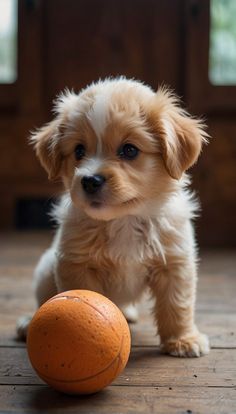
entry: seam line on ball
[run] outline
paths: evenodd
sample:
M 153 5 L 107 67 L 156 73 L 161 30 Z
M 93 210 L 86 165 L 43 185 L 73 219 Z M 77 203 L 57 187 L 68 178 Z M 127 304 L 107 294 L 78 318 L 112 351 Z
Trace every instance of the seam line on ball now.
M 62 299 L 63 300 L 67 299 L 68 300 L 75 300 L 79 302 L 81 302 L 91 307 L 99 313 L 109 324 L 111 328 L 115 334 L 118 338 L 119 340 L 119 337 L 116 331 L 112 325 L 107 317 L 95 306 L 89 303 L 81 298 L 79 298 L 75 296 L 59 296 L 61 297 L 52 298 L 47 301 L 47 303 Z M 123 317 L 123 314 L 122 315 Z
M 120 354 L 122 349 L 124 340 L 124 336 L 122 336 L 122 339 L 119 351 L 117 355 L 109 365 L 104 368 L 100 371 L 96 373 L 91 376 L 86 377 L 78 379 L 71 380 L 59 379 L 54 378 L 42 373 L 37 369 L 35 369 L 35 370 L 41 378 L 44 378 L 53 381 L 57 382 L 72 383 L 81 382 L 89 380 L 94 378 L 99 375 L 103 373 L 107 370 L 120 358 Z

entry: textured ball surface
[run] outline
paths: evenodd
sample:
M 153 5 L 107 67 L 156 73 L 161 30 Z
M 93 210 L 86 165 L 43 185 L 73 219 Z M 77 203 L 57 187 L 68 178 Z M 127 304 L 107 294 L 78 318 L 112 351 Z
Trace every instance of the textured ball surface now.
M 123 370 L 129 358 L 131 340 L 129 328 L 125 318 L 117 306 L 107 298 L 95 292 L 84 290 L 71 290 L 54 296 L 40 307 L 31 321 L 27 337 L 27 346 L 29 358 L 39 377 L 56 389 L 63 392 L 77 394 L 85 394 L 97 392 L 111 383 Z

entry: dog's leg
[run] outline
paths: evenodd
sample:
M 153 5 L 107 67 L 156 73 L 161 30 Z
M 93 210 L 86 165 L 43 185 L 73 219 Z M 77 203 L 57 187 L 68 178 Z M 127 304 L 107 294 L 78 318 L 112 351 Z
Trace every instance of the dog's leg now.
M 38 306 L 40 306 L 49 299 L 53 296 L 57 294 L 58 292 L 55 281 L 55 272 L 56 254 L 54 248 L 50 248 L 43 254 L 35 270 L 34 275 L 34 288 L 37 302 Z
M 175 356 L 186 357 L 197 357 L 209 353 L 209 344 L 207 336 L 200 333 L 194 323 L 194 313 L 196 282 L 196 265 L 190 260 L 184 259 L 180 262 L 172 263 L 154 270 L 150 282 L 152 291 L 156 300 L 154 312 L 156 318 L 163 351 Z
M 32 316 L 28 315 L 24 315 L 26 316 L 21 316 L 17 321 L 16 326 L 16 330 L 17 338 L 20 340 L 25 341 L 27 336 L 27 333 L 30 322 L 32 318 Z
M 133 304 L 130 304 L 126 305 L 120 306 L 120 308 L 128 322 L 131 323 L 136 323 L 138 320 L 138 311 L 137 307 Z
M 34 273 L 34 288 L 38 307 L 40 306 L 50 298 L 58 293 L 55 282 L 54 271 L 55 256 L 55 252 L 53 248 L 47 250 L 42 256 L 39 261 Z M 22 340 L 26 339 L 28 327 L 31 320 L 33 316 L 27 315 L 21 317 L 18 319 L 16 329 L 18 338 Z
M 58 292 L 62 292 L 67 290 L 76 289 L 85 289 L 95 291 L 102 294 L 105 294 L 103 288 L 101 280 L 98 270 L 94 268 L 90 268 L 87 264 L 75 263 L 62 259 L 58 261 L 55 271 L 55 276 Z
M 68 261 L 62 260 L 58 264 L 56 270 L 56 279 L 58 290 L 60 292 L 72 289 L 86 289 L 98 292 L 110 298 L 109 292 L 105 291 L 103 287 L 102 278 L 97 269 L 90 268 L 86 265 L 74 263 Z M 126 318 L 128 322 L 135 323 L 138 318 L 138 312 L 136 307 L 132 304 L 124 305 L 120 306 L 119 303 L 116 303 L 120 308 Z

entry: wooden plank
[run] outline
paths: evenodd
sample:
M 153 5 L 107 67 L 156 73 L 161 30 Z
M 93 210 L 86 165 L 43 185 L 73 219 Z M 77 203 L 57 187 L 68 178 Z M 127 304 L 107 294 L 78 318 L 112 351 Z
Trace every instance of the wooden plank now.
M 0 316 L 1 326 L 0 345 L 23 346 L 16 341 L 15 334 L 15 325 L 18 317 L 25 314 L 32 314 L 35 309 L 35 301 L 32 290 L 32 276 L 34 267 L 42 251 L 49 245 L 52 234 L 48 233 L 28 233 L 6 235 L 2 236 L 1 241 L 0 282 L 1 287 Z M 236 280 L 234 273 L 234 266 L 236 259 L 231 253 L 225 254 L 220 254 L 207 253 L 204 257 L 200 270 L 201 274 L 199 278 L 199 294 L 197 300 L 197 322 L 201 330 L 209 335 L 213 347 L 227 348 L 236 347 L 236 304 L 235 300 Z M 151 316 L 151 302 L 144 298 L 140 305 L 140 320 L 138 324 L 131 326 L 133 345 L 138 346 L 144 346 L 157 345 L 156 329 Z M 226 273 L 222 273 L 224 268 Z M 216 263 L 213 262 L 216 257 Z
M 205 315 L 199 314 L 197 318 L 198 325 L 202 332 L 207 333 L 209 336 L 212 349 L 213 348 L 236 348 L 236 314 L 206 314 Z M 33 312 L 34 306 L 33 297 L 30 297 L 27 303 L 16 301 L 11 300 L 8 306 L 3 307 L 0 303 L 0 313 L 1 327 L 0 346 L 20 347 L 24 347 L 24 343 L 17 340 L 15 328 L 17 319 L 19 315 L 30 314 L 29 309 Z M 156 328 L 150 315 L 149 317 L 142 317 L 138 323 L 130 325 L 133 346 L 157 346 L 159 343 L 159 338 L 156 334 Z M 11 306 L 14 306 L 14 312 L 11 312 Z
M 214 274 L 201 274 L 199 278 L 198 286 L 197 305 L 197 311 L 204 312 L 202 313 L 208 312 L 215 313 L 213 312 L 229 313 L 236 312 L 236 299 L 235 301 L 236 284 L 235 269 L 233 274 L 225 272 Z M 234 268 L 236 268 L 236 261 L 235 259 Z
M 199 312 L 196 318 L 197 324 L 200 330 L 208 335 L 210 339 L 211 347 L 214 348 L 236 348 L 236 313 L 232 314 L 205 313 L 203 314 Z M 156 328 L 152 319 L 150 315 L 145 317 L 142 317 L 138 323 L 130 325 L 131 332 L 132 336 L 132 346 L 155 346 L 159 344 L 159 339 L 156 335 Z
M 226 274 L 220 275 L 202 275 L 199 281 L 198 288 L 197 303 L 196 307 L 197 313 L 227 313 L 229 314 L 236 313 L 236 303 L 235 299 L 236 285 L 236 277 L 230 276 Z M 12 259 L 12 264 L 7 264 L 7 263 L 0 265 L 0 282 L 2 295 L 14 295 L 15 298 L 23 299 L 18 292 L 18 287 L 24 296 L 24 300 L 28 301 L 29 297 L 28 287 L 32 285 L 32 277 L 35 264 L 36 265 L 38 257 L 33 257 L 33 252 L 29 251 L 27 257 L 21 256 L 16 264 Z M 146 301 L 142 308 L 147 310 L 151 308 L 151 304 Z M 30 265 L 25 262 L 29 261 Z
M 32 413 L 30 414 L 51 412 L 55 413 L 82 414 L 90 414 L 96 412 L 96 414 L 118 413 L 133 414 L 148 414 L 152 413 L 161 414 L 174 414 L 178 413 L 185 414 L 235 414 L 236 402 L 236 389 L 222 388 L 170 387 L 160 387 L 156 388 L 140 387 L 111 386 L 99 393 L 89 396 L 68 396 L 57 392 L 46 386 L 9 386 L 7 385 L 0 388 L 0 400 L 1 414 L 6 412 L 13 414 Z
M 27 266 L 32 270 L 40 256 L 46 248 L 48 248 L 52 239 L 53 232 L 49 231 L 40 231 L 36 232 L 17 232 L 2 233 L 0 236 L 0 271 L 3 275 L 6 266 L 12 267 L 12 276 L 17 275 L 17 266 L 14 270 L 13 266 L 23 265 Z
M 41 254 L 45 250 L 46 246 L 32 246 L 30 247 L 26 244 L 22 249 L 14 245 L 10 248 L 0 245 L 0 249 L 2 252 L 2 257 L 0 257 L 0 274 L 1 292 L 8 294 L 14 286 L 14 294 L 17 299 L 18 287 L 23 288 L 32 284 L 32 277 L 35 266 Z M 199 277 L 197 301 L 197 312 L 222 313 L 229 313 L 236 312 L 236 305 L 235 296 L 236 286 L 235 269 L 230 275 L 230 269 L 229 271 L 216 274 L 211 274 L 201 273 Z M 151 307 L 147 300 L 145 300 L 143 308 L 148 311 Z M 28 292 L 25 290 L 25 297 L 28 298 Z M 233 266 L 236 266 L 236 258 Z
M 187 359 L 178 358 L 162 355 L 153 347 L 148 348 L 136 347 L 132 349 L 128 364 L 125 370 L 113 384 L 118 385 L 147 386 L 153 387 L 166 386 L 195 386 L 218 387 L 236 387 L 236 349 L 220 350 L 212 350 L 209 355 L 201 358 L 191 358 Z M 24 385 L 31 384 L 37 385 L 42 383 L 33 370 L 28 359 L 26 349 L 22 348 L 0 348 L 0 384 L 10 384 L 15 385 L 20 384 Z
M 223 413 L 232 414 L 236 412 L 236 348 L 236 340 L 235 277 L 234 272 L 236 259 L 231 252 L 215 254 L 210 252 L 205 254 L 200 268 L 199 289 L 197 308 L 197 321 L 201 330 L 209 334 L 213 347 L 225 349 L 213 349 L 208 356 L 198 359 L 180 359 L 161 355 L 156 346 L 159 340 L 155 335 L 156 330 L 150 315 L 151 304 L 145 297 L 140 306 L 140 319 L 138 324 L 131 326 L 133 348 L 127 368 L 111 386 L 103 392 L 90 397 L 77 397 L 73 398 L 59 394 L 43 384 L 34 372 L 29 363 L 24 343 L 18 342 L 15 337 L 15 322 L 18 316 L 34 311 L 35 304 L 31 286 L 33 269 L 41 253 L 49 244 L 51 235 L 47 233 L 43 234 L 23 234 L 5 235 L 1 243 L 0 281 L 1 285 L 0 306 L 0 413 L 30 413 L 49 412 L 53 406 L 54 412 L 69 412 L 91 413 L 96 406 L 96 413 L 169 413 Z
M 3 274 L 0 269 L 1 290 L 0 297 L 0 329 L 1 333 L 0 338 L 0 346 L 6 345 L 11 346 L 20 346 L 23 345 L 16 340 L 16 335 L 15 328 L 18 317 L 27 314 L 33 314 L 35 310 L 36 306 L 32 288 L 32 276 L 33 266 L 18 265 L 17 271 L 10 267 L 5 267 Z M 203 312 L 199 310 L 196 318 L 199 328 L 203 332 L 208 334 L 210 338 L 211 346 L 215 348 L 229 348 L 236 347 L 236 312 L 229 313 L 225 312 L 218 313 L 216 310 L 213 314 L 210 310 Z M 130 325 L 132 336 L 132 344 L 136 346 L 156 346 L 160 341 L 156 335 L 156 328 L 151 313 L 151 302 L 144 300 L 140 305 L 140 317 L 138 323 Z
M 1 253 L 0 264 L 0 280 L 1 288 L 0 315 L 1 327 L 0 346 L 6 345 L 11 346 L 23 346 L 15 340 L 15 323 L 19 316 L 33 313 L 35 309 L 35 302 L 32 291 L 32 276 L 35 265 L 42 252 L 49 246 L 52 236 L 51 232 L 28 233 L 17 233 L 3 234 L 0 238 L 0 249 Z M 235 297 L 236 285 L 235 270 L 236 258 L 233 252 L 205 252 L 202 256 L 199 279 L 197 303 L 197 322 L 201 330 L 209 335 L 212 347 L 236 347 L 236 304 Z M 150 315 L 151 303 L 145 298 L 140 305 L 140 320 L 138 324 L 131 326 L 133 345 L 138 346 L 154 346 L 158 344 L 158 339 L 156 335 L 156 328 Z

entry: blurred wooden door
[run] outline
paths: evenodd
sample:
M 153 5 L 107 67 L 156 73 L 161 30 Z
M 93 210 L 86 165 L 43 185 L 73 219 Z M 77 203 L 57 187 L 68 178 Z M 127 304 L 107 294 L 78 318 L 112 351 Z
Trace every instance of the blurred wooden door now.
M 22 210 L 26 212 L 27 227 L 40 225 L 41 221 L 36 218 L 43 213 L 44 201 L 61 191 L 60 185 L 47 182 L 47 178 L 27 143 L 28 131 L 40 126 L 52 118 L 51 112 L 52 102 L 56 95 L 66 87 L 72 88 L 76 91 L 100 77 L 123 75 L 140 79 L 157 89 L 159 84 L 166 83 L 181 96 L 190 110 L 197 115 L 204 115 L 209 125 L 209 131 L 213 138 L 209 146 L 205 148 L 198 164 L 191 172 L 193 176 L 193 185 L 200 196 L 203 208 L 202 217 L 197 223 L 199 239 L 202 245 L 235 245 L 236 220 L 235 167 L 236 141 L 236 97 L 235 88 L 218 88 L 210 84 L 208 73 L 210 16 L 210 0 L 29 0 L 19 0 L 18 45 L 18 78 L 13 98 L 5 99 L 0 84 L 0 131 L 1 135 L 0 192 L 1 204 L 0 227 L 13 228 L 22 218 Z
M 19 224 L 20 228 L 40 225 L 42 220 L 36 221 L 43 213 L 44 201 L 60 191 L 60 186 L 48 182 L 46 175 L 40 166 L 27 142 L 29 131 L 51 119 L 52 102 L 56 95 L 66 87 L 73 88 L 77 91 L 88 83 L 101 77 L 121 75 L 138 78 L 156 87 L 164 81 L 181 92 L 181 77 L 180 69 L 181 61 L 180 45 L 181 41 L 180 21 L 181 17 L 181 0 L 135 0 L 55 0 L 18 0 L 18 76 L 14 85 L 0 85 L 0 104 L 2 108 L 0 115 L 1 150 L 0 177 L 0 193 L 1 205 L 0 228 L 13 228 Z M 13 88 L 14 94 L 10 96 Z
M 198 164 L 192 171 L 194 180 L 193 184 L 200 196 L 202 208 L 201 216 L 198 222 L 198 237 L 201 243 L 210 246 L 236 246 L 236 240 L 236 115 L 236 54 L 230 55 L 231 49 L 236 50 L 236 25 L 235 21 L 236 5 L 235 0 L 193 0 L 186 3 L 186 38 L 185 97 L 187 105 L 192 112 L 204 117 L 209 127 L 210 140 L 208 146 L 204 148 Z M 221 71 L 216 72 L 218 66 Z

